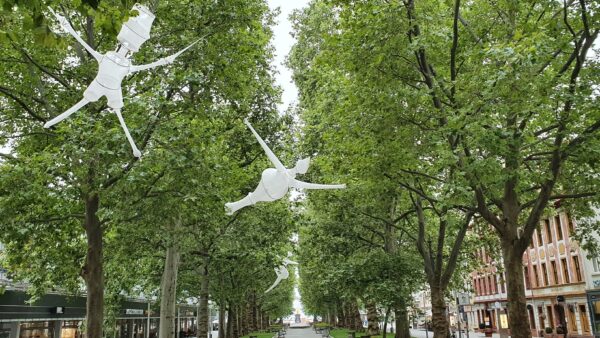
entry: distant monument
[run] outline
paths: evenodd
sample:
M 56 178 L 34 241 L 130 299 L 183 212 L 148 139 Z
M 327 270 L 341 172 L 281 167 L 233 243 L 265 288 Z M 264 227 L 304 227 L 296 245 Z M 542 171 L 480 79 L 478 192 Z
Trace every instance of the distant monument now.
M 298 309 L 296 309 L 295 318 L 295 323 L 301 323 L 301 317 L 300 310 Z

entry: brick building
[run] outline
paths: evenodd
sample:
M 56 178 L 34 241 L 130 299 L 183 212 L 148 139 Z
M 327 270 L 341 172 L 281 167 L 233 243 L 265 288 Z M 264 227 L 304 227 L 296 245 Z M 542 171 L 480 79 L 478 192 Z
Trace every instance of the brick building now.
M 529 317 L 532 336 L 541 337 L 546 327 L 556 328 L 562 323 L 567 326 L 569 337 L 589 337 L 593 336 L 586 290 L 586 275 L 584 265 L 585 255 L 576 242 L 571 239 L 575 225 L 568 214 L 562 212 L 548 218 L 542 219 L 538 228 L 534 233 L 530 246 L 523 255 L 523 271 Z M 495 261 L 489 253 L 482 250 L 478 253 L 485 266 L 478 271 L 471 273 L 472 288 L 474 291 L 473 304 L 465 308 L 470 327 L 477 328 L 481 324 L 489 324 L 497 333 L 507 328 L 507 298 L 504 274 L 500 272 Z

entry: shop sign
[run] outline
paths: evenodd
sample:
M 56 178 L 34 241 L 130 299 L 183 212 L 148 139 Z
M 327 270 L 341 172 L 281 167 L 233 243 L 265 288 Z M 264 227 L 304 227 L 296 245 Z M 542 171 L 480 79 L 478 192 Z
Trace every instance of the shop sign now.
M 142 309 L 126 309 L 125 312 L 126 315 L 142 315 L 144 314 L 144 310 Z
M 51 310 L 51 313 L 56 314 L 64 314 L 65 312 L 65 307 L 59 306 L 55 307 L 54 306 Z

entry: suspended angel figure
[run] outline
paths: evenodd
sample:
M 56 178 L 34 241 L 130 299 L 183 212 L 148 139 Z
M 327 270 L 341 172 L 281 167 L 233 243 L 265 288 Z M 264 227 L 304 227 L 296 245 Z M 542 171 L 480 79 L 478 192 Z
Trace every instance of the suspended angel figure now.
M 71 35 L 95 58 L 99 65 L 98 73 L 93 81 L 84 92 L 83 99 L 63 113 L 45 123 L 44 127 L 48 128 L 65 119 L 89 103 L 98 101 L 102 96 L 106 96 L 109 108 L 116 114 L 119 121 L 132 148 L 135 157 L 140 157 L 141 154 L 130 134 L 121 113 L 121 109 L 124 105 L 121 88 L 121 83 L 126 75 L 172 63 L 182 53 L 198 42 L 198 40 L 179 52 L 146 65 L 133 65 L 130 58 L 133 53 L 137 52 L 143 43 L 150 38 L 149 34 L 155 16 L 144 5 L 136 4 L 132 8 L 138 11 L 139 15 L 131 18 L 124 23 L 117 39 L 120 43 L 116 50 L 101 54 L 88 45 L 73 28 L 65 17 L 56 13 L 49 7 L 50 12 L 57 18 L 61 27 Z
M 275 168 L 269 168 L 264 170 L 257 188 L 239 201 L 225 204 L 226 210 L 228 215 L 232 214 L 236 211 L 247 206 L 253 205 L 259 202 L 270 202 L 283 198 L 290 188 L 307 189 L 343 189 L 347 186 L 343 184 L 330 185 L 309 183 L 295 179 L 296 175 L 306 173 L 310 164 L 310 158 L 305 158 L 298 161 L 293 169 L 287 169 L 280 161 L 250 124 L 247 119 L 243 121 L 249 128 L 256 138 Z
M 271 287 L 265 291 L 265 294 L 269 292 L 275 288 L 281 281 L 289 278 L 289 273 L 287 269 L 287 265 L 291 264 L 295 265 L 299 264 L 295 262 L 288 259 L 290 258 L 286 258 L 283 260 L 283 264 L 279 266 L 274 268 L 277 277 L 275 281 Z

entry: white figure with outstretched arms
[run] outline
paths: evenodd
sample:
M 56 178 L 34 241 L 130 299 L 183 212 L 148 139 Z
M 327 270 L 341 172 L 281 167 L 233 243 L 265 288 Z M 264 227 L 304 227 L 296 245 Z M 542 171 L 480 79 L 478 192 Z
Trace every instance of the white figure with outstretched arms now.
M 269 292 L 277 286 L 281 281 L 286 279 L 289 278 L 289 272 L 287 269 L 287 265 L 295 265 L 299 264 L 293 261 L 289 260 L 289 258 L 285 258 L 283 261 L 283 264 L 279 266 L 274 268 L 277 277 L 275 281 L 271 287 L 265 291 L 265 294 Z
M 57 18 L 61 27 L 71 35 L 95 58 L 99 65 L 98 73 L 95 78 L 85 91 L 81 100 L 66 111 L 45 123 L 44 127 L 48 128 L 65 119 L 89 103 L 98 101 L 102 96 L 106 96 L 108 106 L 116 115 L 132 148 L 135 157 L 140 157 L 141 154 L 129 132 L 121 113 L 121 109 L 124 105 L 121 87 L 121 82 L 128 74 L 172 63 L 180 54 L 194 45 L 197 41 L 177 53 L 146 65 L 133 65 L 130 59 L 132 53 L 137 52 L 142 44 L 150 38 L 150 30 L 155 17 L 144 5 L 136 4 L 132 8 L 140 13 L 123 24 L 122 29 L 117 37 L 119 44 L 116 50 L 101 54 L 88 45 L 73 28 L 65 17 L 56 13 L 49 7 L 50 12 Z
M 307 189 L 342 189 L 346 187 L 345 183 L 332 185 L 308 183 L 295 179 L 296 175 L 306 173 L 310 164 L 310 158 L 305 158 L 297 161 L 296 166 L 290 169 L 285 168 L 285 167 L 271 150 L 264 141 L 247 120 L 243 121 L 249 128 L 256 138 L 275 168 L 271 168 L 265 169 L 262 173 L 260 182 L 255 190 L 239 201 L 225 204 L 226 208 L 227 214 L 231 215 L 236 211 L 247 206 L 253 205 L 259 202 L 270 202 L 283 198 L 290 188 Z

